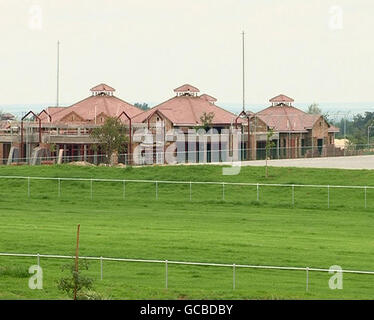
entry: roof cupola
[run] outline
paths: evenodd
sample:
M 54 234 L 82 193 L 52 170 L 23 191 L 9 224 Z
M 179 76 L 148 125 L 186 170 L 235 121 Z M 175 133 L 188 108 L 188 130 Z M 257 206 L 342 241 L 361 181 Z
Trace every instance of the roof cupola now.
M 113 96 L 115 89 L 105 84 L 100 84 L 90 89 L 90 92 L 91 90 L 93 96 L 100 95 L 104 95 Z
M 272 104 L 272 106 L 281 105 L 279 104 L 284 104 L 290 106 L 292 106 L 292 102 L 295 100 L 285 95 L 281 94 L 269 100 Z
M 200 92 L 199 89 L 191 85 L 187 84 L 185 84 L 173 90 L 175 91 L 177 96 L 192 96 L 196 97 L 199 92 Z

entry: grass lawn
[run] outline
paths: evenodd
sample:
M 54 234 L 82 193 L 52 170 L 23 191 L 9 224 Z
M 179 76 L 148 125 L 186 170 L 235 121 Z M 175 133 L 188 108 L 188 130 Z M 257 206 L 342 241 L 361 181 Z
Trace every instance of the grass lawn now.
M 158 200 L 155 196 L 155 184 L 125 182 L 125 200 L 123 182 L 94 182 L 91 200 L 90 181 L 62 181 L 60 198 L 57 181 L 43 180 L 30 180 L 30 198 L 27 192 L 27 180 L 0 179 L 0 252 L 74 255 L 77 223 L 81 224 L 80 255 L 94 256 L 207 262 L 329 268 L 333 265 L 340 265 L 343 269 L 374 270 L 374 259 L 371 253 L 374 242 L 372 234 L 374 219 L 374 190 L 367 189 L 367 209 L 364 208 L 364 193 L 362 189 L 330 189 L 330 208 L 327 207 L 327 189 L 295 188 L 295 206 L 291 205 L 291 189 L 283 187 L 261 187 L 258 202 L 256 186 L 225 186 L 225 199 L 222 201 L 222 185 L 193 184 L 190 201 L 189 185 L 158 184 Z M 94 279 L 95 290 L 114 299 L 335 299 L 372 299 L 374 295 L 374 275 L 344 274 L 343 290 L 332 290 L 328 288 L 329 273 L 309 272 L 309 292 L 305 291 L 306 275 L 304 271 L 236 269 L 236 289 L 232 290 L 232 268 L 169 265 L 169 289 L 165 289 L 165 265 L 128 262 L 104 262 L 104 279 L 100 281 L 100 262 L 92 261 L 84 273 Z M 299 168 L 270 168 L 270 177 L 265 180 L 263 167 L 242 167 L 239 175 L 223 176 L 221 166 L 179 166 L 132 168 L 78 167 L 66 165 L 62 166 L 42 166 L 0 167 L 0 175 L 95 178 L 233 182 L 374 186 L 374 172 L 365 170 L 306 169 Z M 64 299 L 68 297 L 58 290 L 56 283 L 65 274 L 60 267 L 70 262 L 53 259 L 40 259 L 44 275 L 43 290 L 28 289 L 28 267 L 37 263 L 35 258 L 0 257 L 0 299 Z

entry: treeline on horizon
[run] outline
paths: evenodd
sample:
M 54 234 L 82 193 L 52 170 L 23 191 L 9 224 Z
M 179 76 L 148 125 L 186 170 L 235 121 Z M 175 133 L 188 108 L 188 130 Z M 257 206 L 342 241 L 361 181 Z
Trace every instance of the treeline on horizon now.
M 363 114 L 358 114 L 354 115 L 352 119 L 345 119 L 343 118 L 338 121 L 331 121 L 331 125 L 332 124 L 340 129 L 340 132 L 336 134 L 336 138 L 341 139 L 345 137 L 347 139 L 353 144 L 366 145 L 370 142 L 370 144 L 374 143 L 374 113 L 368 111 Z M 369 142 L 368 137 L 371 138 L 373 138 L 373 140 Z
M 363 113 L 359 113 L 355 114 L 350 117 L 348 115 L 340 117 L 340 119 L 334 119 L 328 112 L 324 113 L 322 111 L 319 107 L 315 102 L 314 104 L 310 105 L 307 112 L 311 114 L 322 114 L 329 123 L 339 128 L 339 133 L 336 133 L 335 138 L 340 139 L 344 138 L 348 139 L 350 144 L 359 145 L 363 148 L 369 144 L 374 143 L 374 140 L 370 142 L 370 138 L 374 135 L 374 112 L 367 111 Z

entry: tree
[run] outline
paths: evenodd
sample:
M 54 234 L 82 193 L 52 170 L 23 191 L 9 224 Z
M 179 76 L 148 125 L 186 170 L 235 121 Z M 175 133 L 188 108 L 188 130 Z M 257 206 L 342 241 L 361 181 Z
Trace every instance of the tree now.
M 81 275 L 81 271 L 76 272 L 74 264 L 62 266 L 62 271 L 67 270 L 65 269 L 70 269 L 71 275 L 66 277 L 62 277 L 58 282 L 57 286 L 59 290 L 64 291 L 69 297 L 74 298 L 74 291 L 76 290 L 78 298 L 84 290 L 91 290 L 93 285 L 93 281 L 91 278 Z M 81 264 L 80 270 L 82 269 L 88 270 L 88 265 L 85 260 L 79 263 Z
M 198 128 L 202 128 L 207 131 L 212 127 L 212 125 L 213 119 L 215 115 L 214 112 L 210 112 L 208 113 L 204 112 L 200 118 L 201 123 L 202 125 Z
M 137 102 L 133 105 L 136 107 L 140 109 L 145 111 L 151 109 L 149 108 L 147 103 L 139 103 Z
M 109 164 L 113 154 L 118 151 L 118 153 L 126 148 L 128 141 L 128 137 L 126 134 L 126 128 L 118 118 L 108 117 L 102 126 L 93 129 L 90 135 L 92 139 L 96 140 L 98 145 L 104 152 L 107 158 L 107 163 Z
M 342 116 L 338 121 L 334 121 L 333 125 L 339 128 L 340 132 L 335 135 L 337 139 L 347 138 L 353 144 L 358 145 L 357 148 L 363 148 L 367 146 L 368 138 L 368 133 L 370 137 L 374 132 L 374 128 L 373 130 L 367 129 L 374 124 L 374 112 L 366 112 L 363 114 L 357 114 L 352 117 Z
M 267 133 L 267 137 L 265 149 L 266 149 L 266 178 L 268 178 L 268 159 L 270 155 L 270 151 L 275 145 L 271 138 L 273 137 L 274 133 L 273 129 L 271 128 L 270 128 Z
M 311 104 L 308 108 L 307 113 L 312 114 L 322 114 L 322 110 L 320 109 L 318 104 L 316 103 Z

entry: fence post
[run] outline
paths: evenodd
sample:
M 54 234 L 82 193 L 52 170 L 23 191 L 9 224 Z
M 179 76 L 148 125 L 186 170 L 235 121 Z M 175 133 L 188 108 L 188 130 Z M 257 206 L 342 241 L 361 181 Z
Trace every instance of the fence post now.
M 40 266 L 40 256 L 38 252 L 37 254 L 37 264 L 39 268 Z
M 101 277 L 101 280 L 103 280 L 103 258 L 101 255 L 100 260 Z
M 165 260 L 165 288 L 168 289 L 168 260 Z
M 189 188 L 190 196 L 190 202 L 192 199 L 192 183 L 190 180 L 190 190 Z
M 93 181 L 91 178 L 90 183 L 90 197 L 92 201 L 93 198 Z
M 259 201 L 259 183 L 257 183 L 257 201 Z
M 365 202 L 365 205 L 364 206 L 366 210 L 367 206 L 367 187 L 365 186 L 364 190 L 365 200 L 364 198 Z
M 127 198 L 126 197 L 126 182 L 127 181 L 123 180 L 123 199 Z
M 295 202 L 294 186 L 295 185 L 292 185 L 292 206 L 294 206 Z
M 223 181 L 222 186 L 222 200 L 225 200 L 225 186 Z
M 156 200 L 158 200 L 158 181 L 157 180 L 155 185 L 156 187 Z
M 28 197 L 30 197 L 30 177 L 28 177 Z
M 236 286 L 236 266 L 237 265 L 233 264 L 233 290 L 235 290 Z
M 58 178 L 58 197 L 61 197 L 61 180 L 62 179 Z
M 329 185 L 327 186 L 328 192 L 328 208 L 330 208 L 330 186 Z
M 309 267 L 306 267 L 306 290 L 308 293 L 309 285 Z

